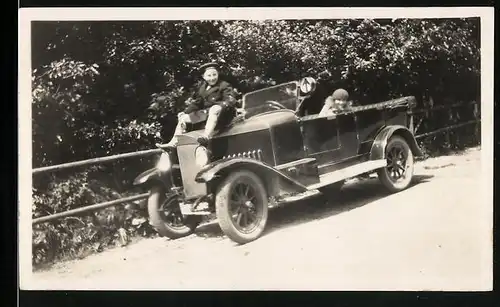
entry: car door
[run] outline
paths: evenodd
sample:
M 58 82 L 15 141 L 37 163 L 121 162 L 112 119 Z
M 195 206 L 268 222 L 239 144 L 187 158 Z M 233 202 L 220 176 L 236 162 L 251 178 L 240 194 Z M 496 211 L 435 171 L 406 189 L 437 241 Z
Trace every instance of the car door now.
M 338 163 L 356 155 L 358 146 L 358 141 L 355 118 L 353 113 L 342 113 L 332 116 L 320 117 L 316 115 L 305 116 L 300 119 L 301 129 L 303 136 L 305 151 L 307 156 L 316 158 L 320 168 Z

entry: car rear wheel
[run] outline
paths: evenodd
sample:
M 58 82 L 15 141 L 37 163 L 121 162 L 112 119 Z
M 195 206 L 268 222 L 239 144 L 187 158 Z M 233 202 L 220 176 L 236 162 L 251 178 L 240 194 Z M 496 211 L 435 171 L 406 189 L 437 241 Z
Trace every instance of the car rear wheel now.
M 162 186 L 153 186 L 148 199 L 148 206 L 149 222 L 158 233 L 161 236 L 165 236 L 171 239 L 175 239 L 192 234 L 196 228 L 201 223 L 202 217 L 200 216 L 190 216 L 184 217 L 181 213 L 177 196 L 175 195 L 166 195 Z
M 377 171 L 378 177 L 381 182 L 389 191 L 394 193 L 406 189 L 410 184 L 413 176 L 414 166 L 414 161 L 412 152 L 409 145 L 403 137 L 399 136 L 394 136 L 390 138 L 386 148 L 386 152 L 387 166 Z
M 237 170 L 226 177 L 222 183 L 218 187 L 216 195 L 216 213 L 219 224 L 224 233 L 232 240 L 240 244 L 244 244 L 252 241 L 258 238 L 263 232 L 267 222 L 268 214 L 268 198 L 266 189 L 262 181 L 257 175 L 250 171 L 246 170 Z

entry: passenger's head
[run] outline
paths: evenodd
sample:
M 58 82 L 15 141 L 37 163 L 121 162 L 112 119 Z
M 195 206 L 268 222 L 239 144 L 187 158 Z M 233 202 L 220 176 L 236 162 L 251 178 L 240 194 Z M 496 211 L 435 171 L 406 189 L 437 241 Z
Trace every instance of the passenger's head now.
M 344 89 L 340 88 L 340 89 L 335 90 L 331 96 L 332 100 L 344 103 L 345 101 L 346 103 L 349 98 L 349 95 L 347 91 Z

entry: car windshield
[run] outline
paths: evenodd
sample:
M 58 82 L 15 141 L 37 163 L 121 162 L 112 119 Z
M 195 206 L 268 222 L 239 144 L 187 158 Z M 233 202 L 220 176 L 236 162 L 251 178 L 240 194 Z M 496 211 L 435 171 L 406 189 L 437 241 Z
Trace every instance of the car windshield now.
M 290 82 L 266 88 L 245 94 L 243 98 L 243 107 L 246 113 L 246 117 L 249 117 L 275 110 L 286 109 L 295 111 L 298 101 L 298 87 L 296 82 Z

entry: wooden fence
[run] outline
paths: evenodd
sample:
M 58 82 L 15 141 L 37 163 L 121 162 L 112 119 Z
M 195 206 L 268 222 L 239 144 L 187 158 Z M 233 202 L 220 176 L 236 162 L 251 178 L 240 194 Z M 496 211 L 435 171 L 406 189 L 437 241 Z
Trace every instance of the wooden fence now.
M 412 124 L 416 139 L 418 139 L 450 131 L 457 128 L 469 125 L 480 123 L 480 118 L 478 104 L 475 102 L 459 103 L 449 105 L 442 105 L 430 108 L 411 110 L 408 114 L 412 115 Z M 429 118 L 429 114 L 441 110 L 448 110 L 465 105 L 473 105 L 474 109 L 473 114 L 475 119 L 440 128 L 433 131 L 419 134 L 417 133 L 422 124 L 425 120 L 425 118 Z M 37 174 L 49 172 L 53 172 L 65 169 L 82 166 L 86 166 L 111 162 L 122 159 L 147 156 L 161 152 L 160 148 L 120 154 L 78 161 L 33 169 L 32 173 Z M 41 217 L 32 220 L 32 225 L 48 222 L 66 217 L 78 215 L 86 212 L 99 210 L 104 208 L 134 201 L 146 199 L 149 193 L 145 193 L 136 195 L 78 208 Z M 415 124 L 415 118 L 417 114 L 420 115 L 425 114 Z

